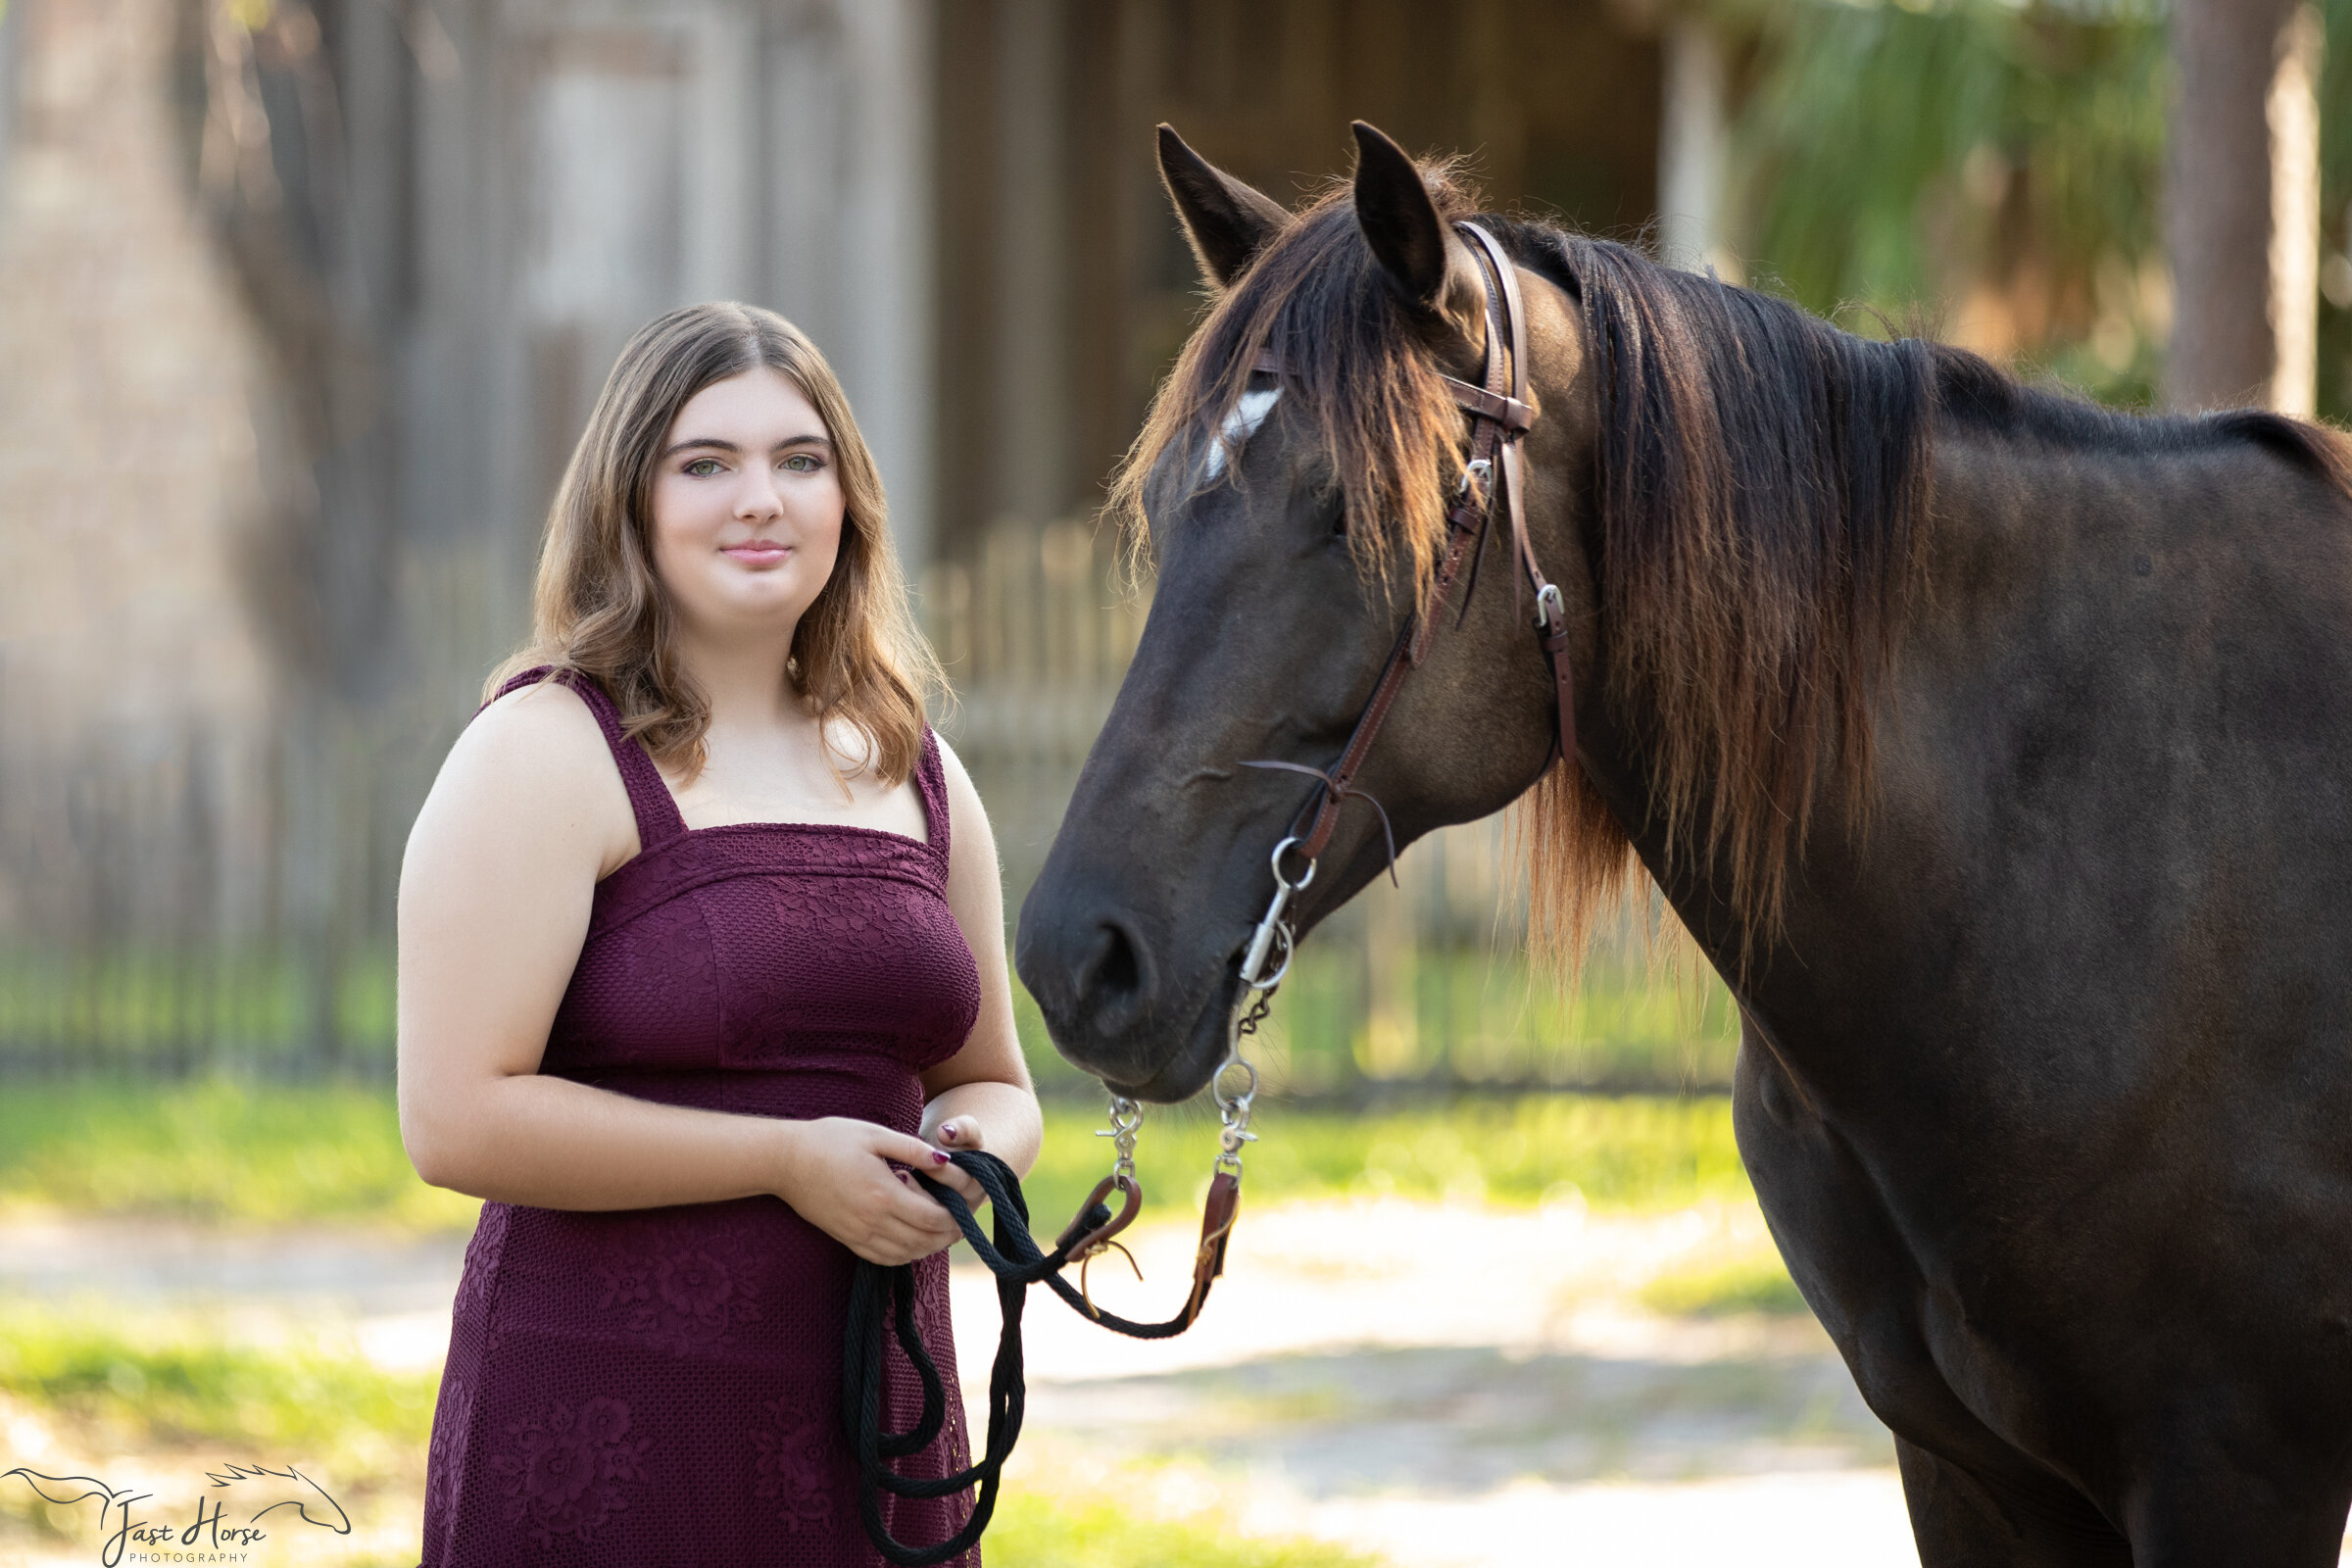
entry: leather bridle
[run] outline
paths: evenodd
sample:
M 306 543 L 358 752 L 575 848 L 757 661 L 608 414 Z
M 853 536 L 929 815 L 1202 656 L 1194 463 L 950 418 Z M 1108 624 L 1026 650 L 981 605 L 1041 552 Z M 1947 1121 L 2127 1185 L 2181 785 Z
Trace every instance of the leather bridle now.
M 1240 971 L 1245 987 L 1268 993 L 1287 971 L 1296 942 L 1284 915 L 1292 899 L 1311 882 L 1319 857 L 1329 845 L 1345 800 L 1365 799 L 1381 816 L 1393 874 L 1396 848 L 1384 809 L 1354 783 L 1408 673 L 1424 661 L 1444 607 L 1466 561 L 1473 563 L 1473 580 L 1497 500 L 1506 508 L 1512 550 L 1536 599 L 1535 630 L 1553 671 L 1556 718 L 1552 756 L 1574 761 L 1576 752 L 1573 678 L 1567 620 L 1560 592 L 1542 572 L 1527 533 L 1520 443 L 1537 416 L 1527 399 L 1526 318 L 1515 268 L 1494 238 L 1475 222 L 1457 221 L 1453 228 L 1467 240 L 1484 287 L 1486 335 L 1481 385 L 1441 377 L 1472 424 L 1469 453 L 1446 509 L 1446 541 L 1424 608 L 1408 616 L 1340 757 L 1329 770 L 1275 760 L 1250 760 L 1241 765 L 1305 773 L 1322 786 L 1301 808 L 1271 856 L 1276 890 L 1245 952 Z M 1270 349 L 1255 357 L 1252 372 L 1283 375 L 1286 363 Z M 1286 872 L 1285 858 L 1295 853 L 1304 865 L 1295 878 Z M 1282 961 L 1269 972 L 1266 967 L 1279 942 Z

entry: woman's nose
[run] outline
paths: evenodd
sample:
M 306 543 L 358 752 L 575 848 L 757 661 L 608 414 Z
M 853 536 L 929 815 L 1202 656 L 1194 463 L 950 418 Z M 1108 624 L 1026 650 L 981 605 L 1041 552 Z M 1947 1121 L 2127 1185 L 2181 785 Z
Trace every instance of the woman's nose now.
M 780 515 L 783 510 L 780 486 L 774 475 L 760 469 L 748 470 L 737 497 L 736 508 L 737 514 L 748 519 L 764 519 Z

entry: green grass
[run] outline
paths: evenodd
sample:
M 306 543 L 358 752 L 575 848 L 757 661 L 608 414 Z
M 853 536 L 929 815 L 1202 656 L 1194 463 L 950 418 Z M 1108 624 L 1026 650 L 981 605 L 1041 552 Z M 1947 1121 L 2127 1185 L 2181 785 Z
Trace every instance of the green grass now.
M 1663 1275 L 1649 1283 L 1641 1293 L 1641 1300 L 1653 1310 L 1676 1316 L 1711 1317 L 1752 1312 L 1780 1315 L 1803 1315 L 1809 1310 L 1778 1255 L 1767 1255 L 1705 1265 Z
M 1744 1199 L 1750 1191 L 1732 1138 L 1729 1102 L 1715 1098 L 1559 1096 L 1459 1102 L 1454 1104 L 1358 1115 L 1261 1102 L 1252 1124 L 1260 1140 L 1246 1151 L 1245 1200 L 1259 1204 L 1285 1199 L 1386 1196 L 1523 1204 L 1576 1197 L 1598 1208 L 1646 1210 L 1682 1206 L 1707 1199 Z M 1102 1118 L 1058 1103 L 1048 1105 L 1045 1152 L 1024 1186 L 1041 1228 L 1057 1228 L 1108 1166 L 1108 1142 L 1088 1135 Z M 1203 1111 L 1150 1111 L 1138 1146 L 1138 1171 L 1148 1199 L 1156 1205 L 1198 1202 L 1216 1150 L 1216 1125 Z
M 97 1054 L 125 1067 L 169 1065 L 186 1052 L 203 1060 L 219 1042 L 235 1042 L 237 1054 L 262 1061 L 300 1058 L 315 1028 L 329 1021 L 348 1056 L 380 1060 L 389 1056 L 393 1039 L 393 954 L 388 945 L 369 945 L 345 953 L 327 979 L 312 957 L 285 947 L 188 949 L 122 947 L 96 953 L 13 945 L 0 949 L 0 1042 L 48 1042 L 81 1057 Z
M 196 1315 L 134 1314 L 89 1303 L 61 1306 L 15 1300 L 0 1304 L 0 1390 L 94 1439 L 143 1449 L 235 1440 L 321 1463 L 426 1442 L 438 1378 L 431 1373 L 387 1373 L 343 1348 L 296 1340 L 254 1345 L 229 1337 L 218 1323 Z
M 1572 994 L 1533 979 L 1520 956 L 1480 950 L 1407 950 L 1396 956 L 1383 987 L 1374 987 L 1362 943 L 1308 945 L 1293 967 L 1253 1051 L 1269 1084 L 1306 1095 L 1331 1095 L 1368 1084 L 1629 1092 L 1728 1087 L 1739 1041 L 1738 1012 L 1711 973 L 1682 981 L 1630 959 L 1591 965 Z M 1095 1083 L 1055 1054 L 1037 1004 L 1015 984 L 1015 1021 L 1040 1087 L 1055 1095 L 1091 1095 Z M 1374 1006 L 1375 993 L 1388 997 L 1386 1011 Z
M 1250 1539 L 1188 1521 L 1146 1520 L 1105 1501 L 1073 1504 L 1007 1487 L 982 1545 L 991 1568 L 1375 1568 L 1381 1560 L 1318 1541 Z
M 204 1220 L 278 1224 L 303 1221 L 368 1221 L 424 1229 L 470 1228 L 479 1201 L 421 1183 L 405 1155 L 390 1091 L 368 1087 L 249 1084 L 220 1077 L 179 1083 L 97 1081 L 12 1085 L 0 1102 L 0 1200 L 28 1200 L 92 1213 L 164 1213 Z
M 421 1183 L 405 1155 L 388 1089 L 284 1086 L 219 1078 L 179 1084 L 106 1082 L 18 1084 L 0 1099 L 0 1199 L 92 1213 L 142 1213 L 239 1223 L 366 1222 L 416 1228 L 470 1228 L 478 1202 Z M 1654 1209 L 1748 1193 L 1732 1138 L 1728 1102 L 1714 1098 L 1559 1096 L 1471 1102 L 1359 1115 L 1261 1102 L 1247 1158 L 1246 1195 L 1253 1205 L 1289 1199 L 1385 1195 L 1525 1204 L 1576 1195 L 1598 1208 Z M 1110 1161 L 1109 1142 L 1090 1136 L 1101 1116 L 1076 1105 L 1049 1103 L 1045 1153 L 1025 1184 L 1040 1230 L 1057 1230 Z M 1154 1214 L 1198 1202 L 1216 1150 L 1215 1120 L 1198 1105 L 1149 1113 L 1138 1151 L 1139 1172 Z

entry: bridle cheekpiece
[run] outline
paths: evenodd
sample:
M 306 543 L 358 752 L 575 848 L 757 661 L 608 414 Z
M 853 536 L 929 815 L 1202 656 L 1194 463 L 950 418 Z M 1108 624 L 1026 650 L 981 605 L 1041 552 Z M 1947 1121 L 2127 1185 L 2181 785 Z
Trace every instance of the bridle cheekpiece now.
M 1542 573 L 1527 534 L 1520 443 L 1537 416 L 1527 398 L 1526 318 L 1514 266 L 1492 235 L 1475 223 L 1459 220 L 1453 227 L 1467 241 L 1484 284 L 1486 330 L 1481 385 L 1441 377 L 1472 425 L 1469 453 L 1448 501 L 1446 542 L 1425 608 L 1408 616 L 1339 760 L 1327 770 L 1276 760 L 1250 760 L 1240 765 L 1301 772 L 1323 785 L 1302 807 L 1270 856 L 1276 889 L 1240 960 L 1240 979 L 1259 998 L 1236 1028 L 1233 1051 L 1218 1073 L 1247 1064 L 1239 1055 L 1240 1039 L 1253 1030 L 1295 954 L 1295 937 L 1286 915 L 1294 899 L 1309 885 L 1336 827 L 1341 807 L 1351 796 L 1370 803 L 1381 818 L 1393 877 L 1396 843 L 1384 809 L 1354 782 L 1409 670 L 1423 662 L 1441 613 L 1465 562 L 1479 559 L 1498 499 L 1506 511 L 1513 552 L 1535 595 L 1537 633 L 1554 674 L 1556 714 L 1554 757 L 1575 758 L 1574 699 L 1567 620 L 1560 591 Z M 1268 349 L 1253 360 L 1252 371 L 1281 375 L 1286 368 L 1280 355 Z M 1294 874 L 1286 870 L 1286 859 L 1296 855 L 1301 866 Z

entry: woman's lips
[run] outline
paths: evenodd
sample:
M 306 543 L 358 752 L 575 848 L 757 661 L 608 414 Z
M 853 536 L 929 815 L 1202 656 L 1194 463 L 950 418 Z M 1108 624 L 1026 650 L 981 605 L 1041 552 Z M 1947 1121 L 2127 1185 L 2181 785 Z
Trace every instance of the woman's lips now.
M 740 564 L 757 566 L 766 566 L 778 564 L 785 561 L 790 553 L 789 547 L 765 541 L 756 541 L 748 544 L 725 548 L 722 553 Z

